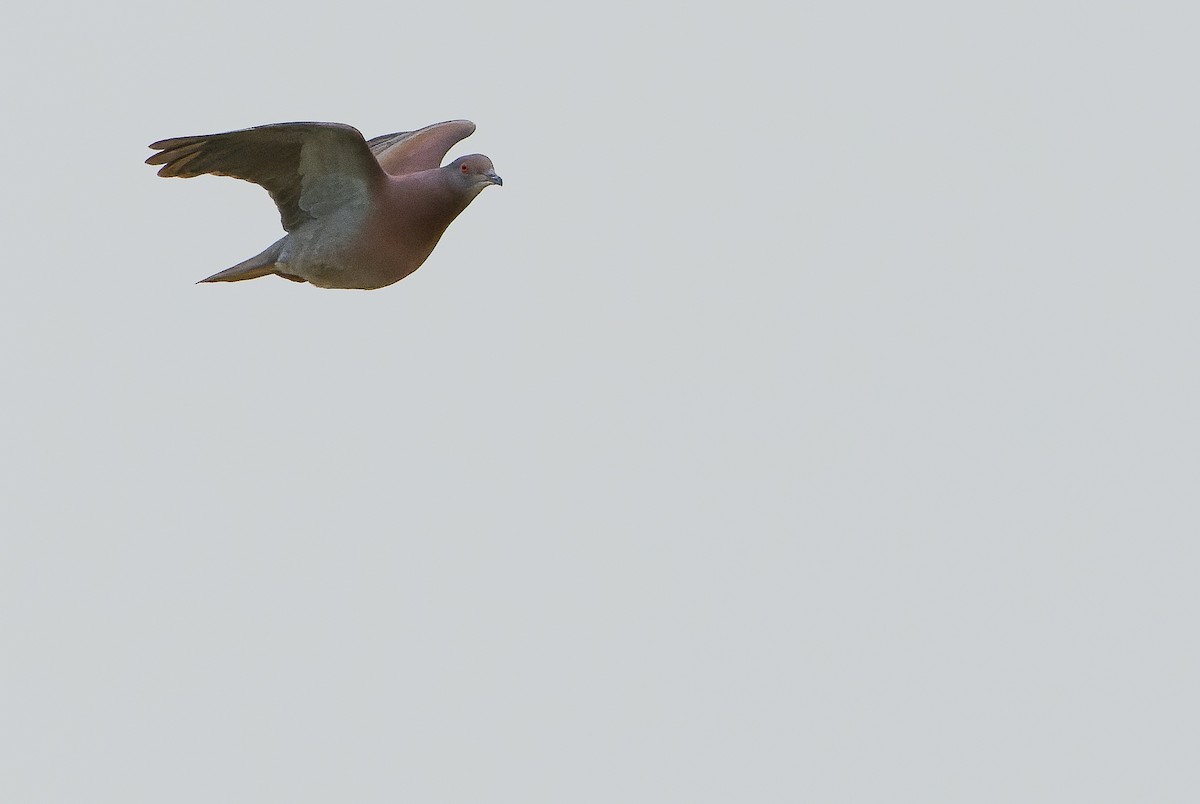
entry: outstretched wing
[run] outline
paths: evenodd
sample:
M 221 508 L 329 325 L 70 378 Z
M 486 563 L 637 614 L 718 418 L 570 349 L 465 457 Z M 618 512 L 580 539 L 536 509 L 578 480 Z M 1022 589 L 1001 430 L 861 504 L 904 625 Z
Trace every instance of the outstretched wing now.
M 231 176 L 258 184 L 268 191 L 279 209 L 283 228 L 289 232 L 305 222 L 322 216 L 345 204 L 368 200 L 371 187 L 385 176 L 360 132 L 351 126 L 334 123 L 281 123 L 219 134 L 165 139 L 148 146 L 159 151 L 146 160 L 147 164 L 162 166 L 157 175 L 167 177 L 192 177 L 204 174 Z
M 453 120 L 434 124 L 415 131 L 394 133 L 373 138 L 367 143 L 382 168 L 390 175 L 397 176 L 437 168 L 451 147 L 474 132 L 476 127 L 473 122 L 466 120 Z

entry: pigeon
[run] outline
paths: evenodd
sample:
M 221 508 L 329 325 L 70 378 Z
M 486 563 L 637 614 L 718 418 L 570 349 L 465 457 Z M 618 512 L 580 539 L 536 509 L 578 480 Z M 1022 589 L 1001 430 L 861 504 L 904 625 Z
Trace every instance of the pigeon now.
M 286 235 L 256 256 L 204 279 L 200 283 L 234 282 L 272 275 L 325 288 L 377 289 L 396 283 L 422 266 L 449 225 L 486 186 L 503 184 L 487 155 L 464 155 L 441 167 L 441 162 L 451 146 L 475 132 L 474 122 L 455 120 L 366 140 L 355 127 L 337 123 L 298 122 L 273 124 L 218 134 L 163 139 L 148 146 L 157 151 L 145 163 L 161 166 L 158 176 L 187 178 L 207 174 L 230 176 L 263 186 L 277 205 Z

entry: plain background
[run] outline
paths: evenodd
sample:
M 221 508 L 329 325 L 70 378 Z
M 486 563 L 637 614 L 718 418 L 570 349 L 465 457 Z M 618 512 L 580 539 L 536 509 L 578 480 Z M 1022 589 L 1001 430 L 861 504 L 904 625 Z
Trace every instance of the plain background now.
M 3 626 L 0 799 L 13 804 L 619 802 L 1194 802 L 1200 783 L 1197 341 L 1197 12 L 1187 3 L 893 3 L 567 6 L 534 3 L 285 5 L 220 1 L 194 4 L 16 4 L 1 31 L 3 233 L 0 620 Z M 506 182 L 476 198 L 418 273 L 380 292 L 324 291 L 271 278 L 235 285 L 192 285 L 276 240 L 279 218 L 262 189 L 225 178 L 162 181 L 142 163 L 151 140 L 287 120 L 347 121 L 371 136 L 463 116 L 479 131 L 451 153 L 487 152 Z

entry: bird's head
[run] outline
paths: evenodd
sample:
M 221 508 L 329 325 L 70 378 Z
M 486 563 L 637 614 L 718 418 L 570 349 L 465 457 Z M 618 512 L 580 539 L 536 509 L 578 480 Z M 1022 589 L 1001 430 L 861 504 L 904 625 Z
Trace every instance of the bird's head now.
M 472 154 L 457 158 L 444 168 L 451 173 L 455 182 L 463 188 L 478 192 L 488 185 L 502 185 L 503 181 L 495 172 L 493 164 L 488 157 L 480 154 Z

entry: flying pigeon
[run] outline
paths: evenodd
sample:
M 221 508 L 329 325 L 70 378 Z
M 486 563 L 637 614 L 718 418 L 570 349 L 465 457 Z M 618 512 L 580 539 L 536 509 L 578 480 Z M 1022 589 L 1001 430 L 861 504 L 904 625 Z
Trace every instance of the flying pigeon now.
M 486 186 L 503 184 L 487 155 L 475 154 L 459 157 L 443 167 L 439 165 L 451 147 L 474 132 L 475 124 L 466 120 L 454 120 L 365 140 L 357 128 L 337 123 L 282 123 L 217 134 L 164 139 L 149 146 L 159 152 L 146 159 L 146 164 L 161 165 L 158 176 L 187 178 L 207 174 L 231 176 L 264 186 L 277 205 L 286 235 L 256 256 L 200 281 L 232 282 L 272 275 L 325 288 L 379 289 L 399 281 L 423 264 L 449 225 Z

